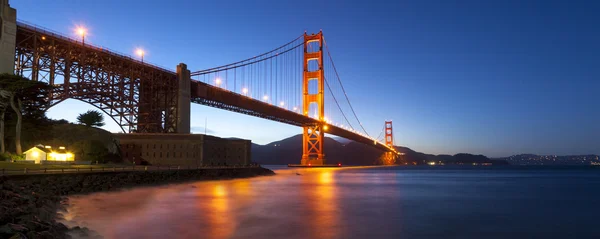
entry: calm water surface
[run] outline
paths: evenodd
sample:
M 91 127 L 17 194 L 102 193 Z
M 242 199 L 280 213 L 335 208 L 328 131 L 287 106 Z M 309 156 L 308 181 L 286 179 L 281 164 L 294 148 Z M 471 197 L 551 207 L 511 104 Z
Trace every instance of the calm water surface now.
M 68 224 L 88 227 L 106 238 L 241 238 L 398 238 L 600 238 L 600 169 L 580 168 L 543 168 L 505 167 L 499 168 L 401 167 L 345 169 L 290 169 L 282 167 L 269 167 L 276 171 L 277 176 L 248 179 L 191 183 L 71 197 L 69 211 L 65 215 Z

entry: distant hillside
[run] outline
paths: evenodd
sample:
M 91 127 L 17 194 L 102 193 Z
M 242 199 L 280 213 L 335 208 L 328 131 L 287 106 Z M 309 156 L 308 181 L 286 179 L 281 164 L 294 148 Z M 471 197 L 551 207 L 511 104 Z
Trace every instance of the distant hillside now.
M 600 157 L 597 155 L 569 155 L 565 156 L 549 155 L 522 154 L 521 154 L 519 155 L 514 155 L 509 157 L 501 158 L 497 158 L 500 160 L 505 160 L 514 165 L 600 165 Z
M 326 136 L 325 141 L 325 147 L 326 159 L 328 163 L 341 163 L 345 165 L 367 165 L 382 164 L 383 162 L 380 157 L 383 155 L 383 152 L 364 144 L 351 141 L 345 141 L 349 143 L 342 143 Z M 297 135 L 265 145 L 252 144 L 252 155 L 253 161 L 262 164 L 277 164 L 282 165 L 299 163 L 302 152 L 302 135 Z M 481 163 L 507 164 L 506 161 L 498 160 L 493 161 L 482 155 L 458 154 L 454 156 L 448 155 L 433 155 L 416 152 L 409 148 L 397 146 L 398 151 L 405 154 L 396 161 L 396 164 L 425 164 L 432 161 L 437 162 L 443 162 L 451 164 L 468 164 L 476 162 Z

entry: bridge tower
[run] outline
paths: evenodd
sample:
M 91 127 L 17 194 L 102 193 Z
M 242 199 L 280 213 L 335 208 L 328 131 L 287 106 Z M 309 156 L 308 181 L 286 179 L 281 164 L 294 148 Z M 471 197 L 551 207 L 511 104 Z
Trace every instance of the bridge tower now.
M 318 33 L 309 35 L 305 33 L 304 38 L 303 86 L 303 114 L 308 117 L 311 104 L 316 104 L 317 108 L 317 116 L 319 121 L 324 121 L 324 81 L 323 54 L 323 38 L 322 31 Z M 323 165 L 325 162 L 323 149 L 324 135 L 323 123 L 319 124 L 307 125 L 303 126 L 303 153 L 301 161 L 301 165 Z M 309 83 L 315 80 L 318 87 L 317 92 L 309 92 Z M 316 64 L 308 64 L 316 61 L 319 69 L 309 69 L 309 65 L 313 66 Z M 318 48 L 317 50 L 316 44 L 318 42 Z
M 393 136 L 392 120 L 388 121 L 385 121 L 385 144 L 390 147 L 394 147 Z
M 391 120 L 389 121 L 385 121 L 384 131 L 385 135 L 385 144 L 389 147 L 394 147 L 394 142 L 393 131 L 392 122 Z M 382 156 L 382 161 L 383 165 L 394 165 L 396 162 L 398 155 L 396 152 L 392 152 L 388 151 L 389 152 L 385 152 Z

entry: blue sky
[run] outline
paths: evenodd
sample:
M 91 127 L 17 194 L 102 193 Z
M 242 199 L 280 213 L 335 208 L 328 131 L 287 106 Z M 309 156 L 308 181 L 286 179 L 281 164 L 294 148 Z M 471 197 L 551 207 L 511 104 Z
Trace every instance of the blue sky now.
M 131 55 L 137 46 L 146 49 L 145 61 L 172 69 L 180 62 L 186 63 L 191 70 L 199 70 L 240 60 L 271 50 L 303 33 L 323 31 L 353 105 L 370 134 L 378 134 L 386 118 L 394 121 L 396 143 L 422 152 L 452 154 L 461 152 L 478 153 L 493 157 L 524 153 L 549 154 L 600 154 L 600 29 L 600 2 L 596 1 L 379 1 L 182 1 L 127 1 L 115 0 L 93 1 L 66 1 L 12 0 L 11 5 L 17 9 L 19 19 L 73 36 L 74 25 L 85 25 L 90 31 L 85 41 Z M 262 144 L 300 133 L 299 128 L 194 104 L 192 108 L 192 125 L 196 132 L 202 132 L 206 118 L 209 133 L 219 136 L 247 138 Z M 92 107 L 70 99 L 49 110 L 48 117 L 74 121 L 77 115 Z M 117 125 L 107 120 L 106 130 L 118 131 Z

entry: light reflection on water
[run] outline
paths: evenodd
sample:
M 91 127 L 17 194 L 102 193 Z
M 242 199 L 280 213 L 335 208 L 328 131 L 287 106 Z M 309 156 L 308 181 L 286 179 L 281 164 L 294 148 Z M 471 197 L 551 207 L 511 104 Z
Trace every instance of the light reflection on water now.
M 68 212 L 65 216 L 68 225 L 86 226 L 107 238 L 375 238 L 566 238 L 574 236 L 584 238 L 600 235 L 600 229 L 593 223 L 600 213 L 599 200 L 600 176 L 595 171 L 559 170 L 555 171 L 501 170 L 405 170 L 397 168 L 369 169 L 350 169 L 328 168 L 299 169 L 275 168 L 277 176 L 246 179 L 203 182 L 141 188 L 118 192 L 102 193 L 71 197 Z

